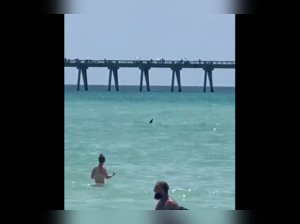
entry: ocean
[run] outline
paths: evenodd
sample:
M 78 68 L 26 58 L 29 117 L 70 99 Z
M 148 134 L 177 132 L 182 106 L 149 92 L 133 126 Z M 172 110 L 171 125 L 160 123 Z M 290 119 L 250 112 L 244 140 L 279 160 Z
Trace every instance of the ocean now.
M 65 85 L 65 210 L 113 210 L 117 209 L 144 210 L 154 210 L 157 202 L 154 198 L 154 186 L 157 181 L 166 181 L 170 187 L 169 193 L 180 205 L 192 210 L 208 209 L 219 210 L 235 210 L 235 87 L 215 87 L 215 92 L 210 94 L 209 89 L 204 94 L 201 87 L 182 87 L 183 92 L 170 92 L 170 87 L 151 87 L 151 92 L 146 92 L 143 86 L 143 92 L 138 92 L 139 86 L 120 86 L 120 91 L 115 93 L 113 85 L 111 93 L 107 91 L 107 86 L 90 86 L 88 91 L 76 91 L 76 85 Z M 106 161 L 105 165 L 109 173 L 116 172 L 115 176 L 108 180 L 103 187 L 93 187 L 93 181 L 90 177 L 92 168 L 98 164 L 98 157 L 100 153 L 104 154 Z M 153 123 L 148 123 L 153 118 Z

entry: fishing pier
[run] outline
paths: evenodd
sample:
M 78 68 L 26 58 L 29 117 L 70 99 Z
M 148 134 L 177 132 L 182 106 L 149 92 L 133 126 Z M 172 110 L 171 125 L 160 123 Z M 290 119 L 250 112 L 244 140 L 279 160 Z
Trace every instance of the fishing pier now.
M 235 69 L 235 61 L 189 61 L 185 60 L 173 61 L 168 61 L 163 59 L 159 60 L 86 60 L 74 59 L 76 60 L 65 59 L 64 63 L 64 67 L 73 67 L 78 69 L 77 90 L 78 92 L 80 89 L 80 81 L 82 76 L 85 91 L 88 91 L 88 81 L 87 70 L 90 68 L 106 68 L 109 70 L 108 85 L 108 91 L 111 91 L 111 86 L 112 78 L 113 76 L 116 91 L 119 91 L 118 72 L 120 68 L 136 68 L 140 70 L 140 80 L 139 91 L 142 91 L 143 83 L 143 79 L 145 78 L 146 85 L 147 91 L 150 91 L 149 71 L 153 68 L 167 69 L 171 69 L 171 92 L 175 91 L 174 90 L 174 83 L 176 77 L 178 88 L 178 92 L 182 92 L 181 83 L 181 70 L 187 68 L 200 69 L 204 70 L 204 75 L 203 92 L 206 92 L 207 80 L 208 79 L 210 88 L 210 92 L 214 92 L 213 81 L 213 70 L 218 69 Z

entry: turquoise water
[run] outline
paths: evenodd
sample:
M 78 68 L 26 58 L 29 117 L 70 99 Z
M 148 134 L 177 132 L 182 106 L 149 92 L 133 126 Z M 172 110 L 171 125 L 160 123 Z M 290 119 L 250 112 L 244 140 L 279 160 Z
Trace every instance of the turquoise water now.
M 163 180 L 169 183 L 171 196 L 181 205 L 193 210 L 202 209 L 235 209 L 235 88 L 216 88 L 214 93 L 201 93 L 199 89 L 185 88 L 182 93 L 171 93 L 169 88 L 159 87 L 156 92 L 137 92 L 138 87 L 128 87 L 119 92 L 95 91 L 99 88 L 86 92 L 71 91 L 74 87 L 66 87 L 65 96 L 65 210 L 93 210 L 118 209 L 153 210 L 157 202 L 153 198 L 153 189 L 156 181 Z M 100 152 L 106 156 L 106 166 L 109 173 L 115 172 L 116 176 L 106 181 L 105 187 L 92 187 L 93 182 L 90 178 L 90 172 L 97 163 Z M 148 123 L 153 117 L 154 123 Z

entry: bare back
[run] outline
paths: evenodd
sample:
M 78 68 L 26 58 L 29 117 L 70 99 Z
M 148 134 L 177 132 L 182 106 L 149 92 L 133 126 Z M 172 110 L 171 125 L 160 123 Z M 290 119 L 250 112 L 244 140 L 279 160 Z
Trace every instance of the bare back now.
M 91 177 L 94 179 L 96 184 L 104 184 L 105 182 L 105 177 L 107 174 L 106 168 L 103 166 L 96 166 L 95 168 L 94 166 Z

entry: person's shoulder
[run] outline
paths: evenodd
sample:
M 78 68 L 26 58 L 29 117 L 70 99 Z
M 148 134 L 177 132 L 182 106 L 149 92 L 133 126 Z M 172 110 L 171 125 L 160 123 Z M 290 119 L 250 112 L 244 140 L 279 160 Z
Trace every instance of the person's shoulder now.
M 105 166 L 101 166 L 100 169 L 101 170 L 106 170 Z
M 166 201 L 165 206 L 165 210 L 175 210 L 179 208 L 179 205 L 178 204 L 174 199 L 170 198 Z
M 168 201 L 172 202 L 173 203 L 177 204 L 177 202 L 171 197 L 169 197 Z

